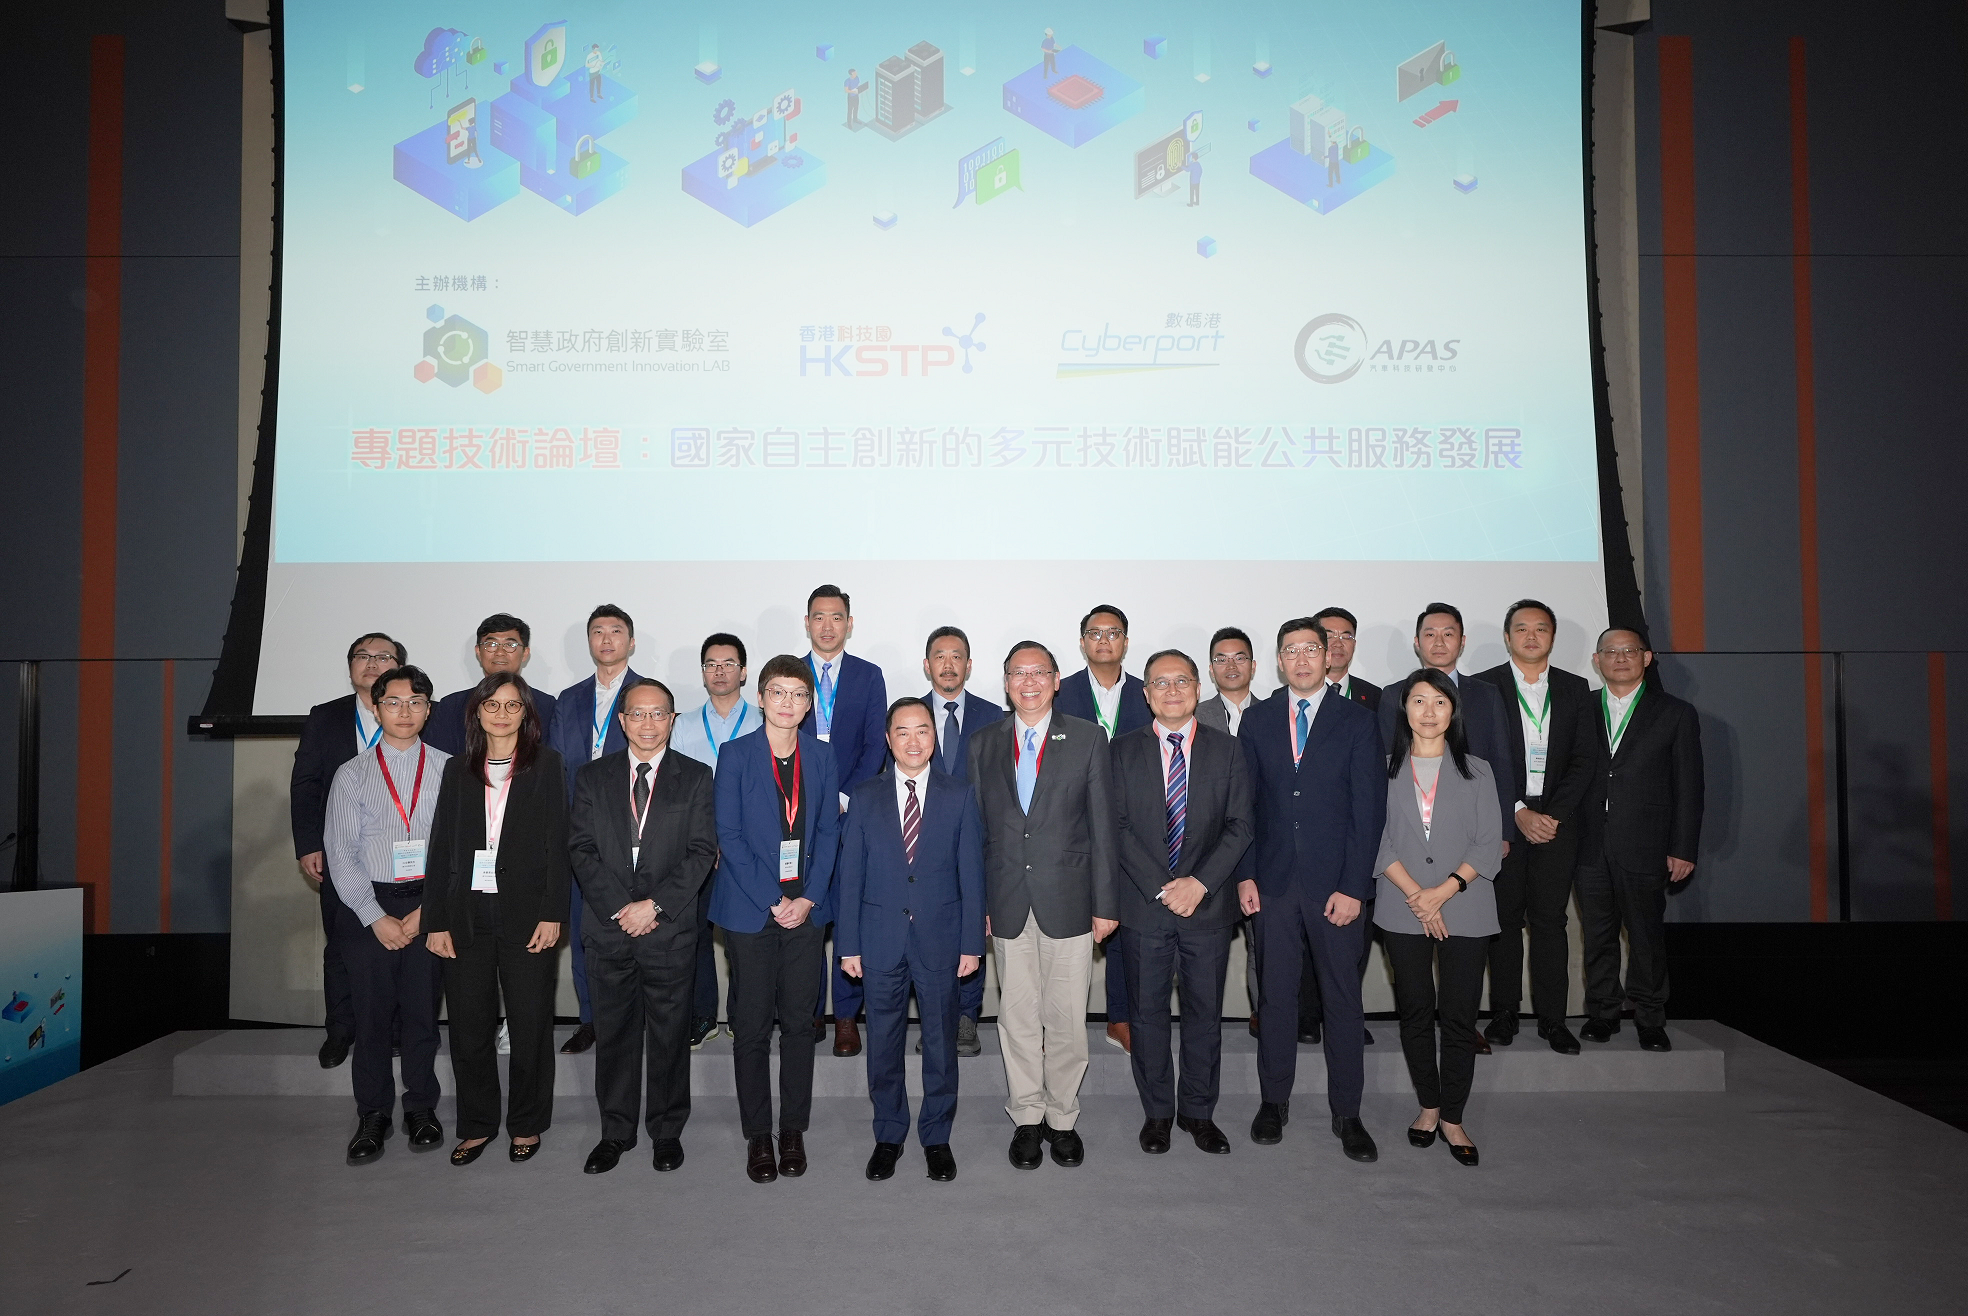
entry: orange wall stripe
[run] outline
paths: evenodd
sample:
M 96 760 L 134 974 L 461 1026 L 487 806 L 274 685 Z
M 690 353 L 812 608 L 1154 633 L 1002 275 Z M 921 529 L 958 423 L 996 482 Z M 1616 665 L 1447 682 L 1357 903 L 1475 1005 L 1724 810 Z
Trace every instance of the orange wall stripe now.
M 1944 922 L 1952 919 L 1949 802 L 1946 654 L 1931 651 L 1928 656 L 1928 695 L 1930 730 L 1930 761 L 1935 892 L 1935 917 Z
M 1816 454 L 1809 174 L 1806 63 L 1806 44 L 1801 37 L 1789 41 L 1789 92 L 1793 250 L 1792 260 L 1801 605 L 1801 647 L 1809 653 L 1821 648 L 1818 510 Z M 1829 918 L 1829 879 L 1822 659 L 1805 658 L 1805 718 L 1808 847 L 1811 918 L 1819 922 Z
M 122 181 L 124 114 L 124 39 L 101 34 L 91 38 L 85 260 L 84 394 L 83 401 L 79 655 L 86 660 L 115 656 L 117 497 L 121 304 Z M 87 930 L 100 934 L 110 928 L 111 844 L 115 670 L 107 660 L 80 663 L 76 811 L 76 880 L 85 890 Z
M 159 772 L 160 792 L 159 914 L 158 931 L 165 934 L 171 931 L 173 859 L 174 767 L 175 729 L 175 662 L 167 659 L 162 662 L 162 746 Z
M 1693 107 L 1692 102 L 1692 40 L 1684 36 L 1663 36 L 1658 40 L 1659 97 L 1664 306 L 1664 385 L 1668 519 L 1669 612 L 1674 650 L 1697 651 L 1706 648 L 1703 550 Z

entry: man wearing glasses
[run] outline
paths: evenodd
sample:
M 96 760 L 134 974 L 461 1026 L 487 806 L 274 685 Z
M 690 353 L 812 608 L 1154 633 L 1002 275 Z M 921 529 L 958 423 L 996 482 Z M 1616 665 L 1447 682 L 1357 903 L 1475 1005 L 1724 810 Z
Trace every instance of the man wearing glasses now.
M 748 675 L 746 646 L 738 636 L 720 632 L 708 636 L 700 646 L 700 671 L 708 702 L 679 718 L 670 743 L 679 751 L 701 762 L 716 772 L 718 756 L 724 745 L 763 726 L 761 707 L 742 696 Z M 690 1043 L 694 1050 L 718 1032 L 717 985 L 708 893 L 700 905 L 694 1012 Z M 726 1017 L 730 1017 L 728 999 Z
M 346 658 L 352 693 L 312 707 L 297 747 L 290 784 L 290 817 L 297 859 L 304 874 L 317 885 L 324 934 L 323 969 L 326 1035 L 317 1057 L 323 1069 L 344 1064 L 354 1039 L 355 1017 L 347 966 L 342 959 L 339 929 L 348 913 L 326 868 L 324 832 L 328 789 L 341 765 L 377 744 L 382 734 L 371 690 L 376 678 L 407 663 L 407 650 L 390 636 L 377 632 L 362 635 L 349 646 Z
M 1078 1166 L 1085 1150 L 1076 1130 L 1080 1087 L 1088 1064 L 1086 1014 L 1093 946 L 1118 928 L 1117 828 L 1107 737 L 1097 724 L 1056 711 L 1054 701 L 1060 685 L 1056 661 L 1043 643 L 1023 640 L 1004 659 L 1004 681 L 1013 715 L 982 729 L 970 739 L 968 774 L 977 795 L 985 831 L 986 935 L 992 940 L 1000 989 L 999 1030 L 1009 1093 L 1007 1111 L 1017 1125 L 1008 1156 L 1018 1169 L 1038 1168 L 1047 1142 L 1057 1165 Z
M 1314 622 L 1325 632 L 1327 643 L 1327 682 L 1338 689 L 1341 697 L 1366 705 L 1370 711 L 1378 711 L 1382 688 L 1352 675 L 1350 669 L 1356 651 L 1358 622 L 1349 609 L 1330 607 L 1314 615 Z
M 510 614 L 498 613 L 484 619 L 477 628 L 474 652 L 483 676 L 499 673 L 520 674 L 530 657 L 530 625 Z M 464 753 L 467 714 L 474 686 L 445 695 L 431 714 L 425 736 L 426 743 L 453 756 Z M 556 699 L 541 689 L 531 690 L 543 737 L 550 745 L 555 744 Z M 583 760 L 578 756 L 571 761 L 577 765 Z
M 1168 1153 L 1172 1121 L 1204 1152 L 1226 1155 L 1232 1147 L 1213 1119 L 1219 1093 L 1222 998 L 1232 931 L 1240 916 L 1236 877 L 1255 830 L 1249 772 L 1241 746 L 1229 734 L 1201 722 L 1196 713 L 1201 679 L 1195 663 L 1182 651 L 1165 650 L 1150 657 L 1144 669 L 1152 724 L 1121 736 L 1112 745 L 1114 792 L 1118 805 L 1120 921 L 1134 1007 L 1131 1065 L 1145 1115 L 1138 1143 L 1147 1154 Z M 1173 1064 L 1170 996 L 1179 984 L 1182 1022 L 1180 1089 Z
M 1147 724 L 1150 718 L 1142 680 L 1126 674 L 1122 667 L 1128 648 L 1128 617 L 1116 606 L 1102 603 L 1094 607 L 1080 622 L 1080 648 L 1088 666 L 1059 682 L 1057 702 L 1061 714 L 1098 723 L 1109 741 Z M 1108 1021 L 1105 1035 L 1109 1044 L 1126 1051 L 1130 1049 L 1129 1020 L 1131 1016 L 1125 950 L 1117 939 L 1106 946 L 1105 989 Z

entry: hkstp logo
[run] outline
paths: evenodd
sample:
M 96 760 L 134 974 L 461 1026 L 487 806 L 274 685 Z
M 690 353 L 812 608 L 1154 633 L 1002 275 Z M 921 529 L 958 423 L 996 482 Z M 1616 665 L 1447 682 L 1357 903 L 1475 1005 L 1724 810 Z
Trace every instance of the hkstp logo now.
M 1336 312 L 1316 316 L 1299 331 L 1294 347 L 1295 360 L 1301 372 L 1317 383 L 1334 384 L 1344 382 L 1365 368 L 1374 373 L 1455 373 L 1461 339 L 1384 339 L 1375 343 L 1356 319 Z

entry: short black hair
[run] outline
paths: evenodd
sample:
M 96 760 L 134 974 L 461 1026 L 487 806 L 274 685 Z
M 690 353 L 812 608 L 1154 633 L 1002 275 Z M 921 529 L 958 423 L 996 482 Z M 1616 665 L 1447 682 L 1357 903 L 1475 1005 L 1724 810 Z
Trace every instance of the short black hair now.
M 1621 631 L 1635 635 L 1640 642 L 1643 651 L 1652 652 L 1651 643 L 1644 630 L 1637 626 L 1614 624 L 1602 631 L 1596 640 L 1594 647 L 1595 651 L 1602 647 L 1606 637 L 1614 632 Z
M 897 699 L 892 702 L 887 711 L 884 728 L 885 734 L 892 729 L 894 716 L 909 706 L 913 705 L 929 714 L 932 731 L 934 727 L 934 716 L 926 702 L 919 697 L 910 696 Z
M 1321 637 L 1320 643 L 1323 648 L 1324 628 L 1320 627 L 1314 618 L 1307 616 L 1291 619 L 1281 624 L 1277 633 L 1277 647 L 1281 650 L 1284 646 L 1284 640 L 1287 635 L 1296 631 L 1307 630 L 1317 632 Z
M 587 620 L 587 626 L 591 627 L 596 620 L 606 617 L 620 620 L 624 625 L 633 639 L 635 632 L 634 622 L 629 614 L 618 606 L 613 604 L 601 604 L 594 609 Z
M 961 641 L 965 647 L 966 659 L 970 656 L 971 646 L 966 633 L 958 627 L 946 625 L 939 627 L 930 633 L 925 644 L 925 660 L 930 656 L 938 639 L 953 637 Z
M 1540 611 L 1546 615 L 1555 631 L 1557 624 L 1555 612 L 1546 604 L 1536 599 L 1526 598 L 1515 602 L 1507 609 L 1503 619 L 1503 629 L 1507 636 L 1516 612 L 1526 609 L 1532 609 Z
M 1426 617 L 1430 615 L 1446 615 L 1453 618 L 1458 628 L 1466 633 L 1466 626 L 1461 612 L 1453 605 L 1442 602 L 1431 602 L 1425 606 L 1417 616 L 1415 626 L 1415 635 L 1419 636 Z
M 851 601 L 847 593 L 834 584 L 824 584 L 815 588 L 809 595 L 806 611 L 810 615 L 815 600 L 825 597 L 839 597 L 842 601 L 844 611 L 852 615 Z
M 737 649 L 741 669 L 748 668 L 748 660 L 746 646 L 738 636 L 723 632 L 708 635 L 700 646 L 700 666 L 707 658 L 709 649 L 713 647 L 728 646 Z
M 1188 665 L 1193 680 L 1200 681 L 1200 672 L 1194 660 L 1180 649 L 1168 648 L 1150 655 L 1143 667 L 1143 677 L 1145 681 L 1155 663 L 1165 658 L 1178 658 Z
M 785 677 L 798 680 L 803 683 L 811 696 L 814 689 L 814 680 L 811 670 L 803 659 L 787 654 L 779 654 L 768 660 L 763 667 L 757 681 L 758 689 L 762 695 L 767 683 L 776 677 Z
M 382 632 L 370 632 L 356 638 L 349 646 L 346 661 L 352 664 L 356 651 L 366 642 L 373 639 L 382 639 L 391 646 L 396 656 L 396 663 L 399 668 L 407 666 L 407 650 L 402 643 Z
M 1218 645 L 1226 640 L 1237 640 L 1243 643 L 1247 651 L 1254 657 L 1256 648 L 1247 633 L 1238 627 L 1222 627 L 1213 634 L 1209 643 L 1209 654 L 1213 656 Z
M 401 665 L 385 672 L 373 682 L 370 691 L 372 702 L 379 702 L 384 696 L 389 685 L 394 682 L 407 680 L 411 684 L 413 695 L 420 695 L 428 699 L 434 699 L 434 685 L 426 672 L 418 666 Z
M 1079 632 L 1084 635 L 1088 624 L 1096 615 L 1110 614 L 1119 619 L 1123 635 L 1128 634 L 1129 624 L 1127 616 L 1119 607 L 1104 603 L 1095 606 L 1080 619 Z
M 475 641 L 482 640 L 487 636 L 510 631 L 518 632 L 523 648 L 530 648 L 531 628 L 527 623 L 515 616 L 505 613 L 496 613 L 487 617 L 479 623 L 475 636 Z
M 1339 607 L 1327 607 L 1312 615 L 1315 623 L 1320 622 L 1329 617 L 1336 617 L 1344 619 L 1348 626 L 1357 633 L 1358 627 L 1358 620 L 1349 610 Z
M 1037 650 L 1044 653 L 1048 662 L 1055 673 L 1058 669 L 1058 662 L 1050 649 L 1039 640 L 1023 640 L 1014 644 L 1006 655 L 1002 669 L 1008 674 L 1012 659 L 1018 652 L 1026 650 Z
M 675 695 L 664 682 L 652 677 L 640 677 L 625 685 L 617 700 L 618 708 L 625 710 L 627 705 L 627 698 L 630 693 L 641 688 L 653 688 L 661 690 L 669 701 L 670 711 L 674 714 L 676 707 Z

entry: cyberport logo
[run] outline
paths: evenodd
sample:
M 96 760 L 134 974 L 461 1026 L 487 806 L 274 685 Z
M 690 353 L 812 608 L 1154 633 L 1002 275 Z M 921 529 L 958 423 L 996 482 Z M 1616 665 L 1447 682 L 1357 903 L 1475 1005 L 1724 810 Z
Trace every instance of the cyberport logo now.
M 1358 321 L 1344 314 L 1329 313 L 1314 318 L 1299 331 L 1293 350 L 1300 371 L 1317 383 L 1334 384 L 1345 382 L 1366 367 L 1371 372 L 1404 373 L 1455 372 L 1460 340 L 1383 339 L 1376 343 Z
M 489 337 L 484 329 L 456 315 L 447 316 L 441 306 L 431 305 L 424 314 L 431 325 L 423 333 L 423 356 L 413 368 L 414 377 L 424 384 L 438 379 L 454 389 L 469 381 L 482 392 L 489 394 L 503 385 L 503 371 L 489 360 Z
M 832 378 L 927 377 L 934 372 L 957 366 L 961 353 L 961 373 L 973 374 L 976 359 L 988 346 L 977 334 L 987 315 L 977 311 L 969 328 L 961 332 L 946 324 L 942 329 L 942 341 L 918 342 L 895 342 L 893 332 L 885 325 L 864 333 L 862 327 L 828 326 L 816 334 L 811 326 L 802 327 L 799 349 L 799 372 L 801 377 Z
M 1069 359 L 1056 363 L 1056 378 L 1063 379 L 1124 375 L 1215 367 L 1226 335 L 1217 328 L 1202 332 L 1161 329 L 1139 332 L 1115 329 L 1110 323 L 1103 323 L 1100 329 L 1068 328 L 1061 333 L 1058 350 Z

